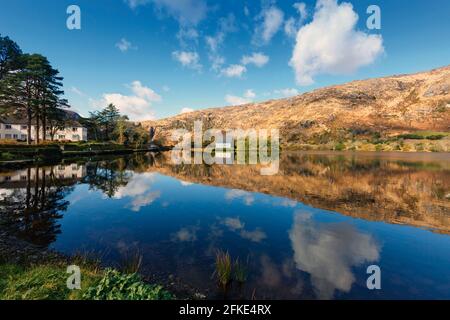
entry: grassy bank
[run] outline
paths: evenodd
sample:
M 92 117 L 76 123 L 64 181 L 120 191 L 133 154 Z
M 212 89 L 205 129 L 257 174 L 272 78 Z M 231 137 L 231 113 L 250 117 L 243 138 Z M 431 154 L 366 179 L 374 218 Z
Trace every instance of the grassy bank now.
M 102 269 L 94 264 L 80 264 L 81 276 L 81 289 L 69 290 L 66 283 L 70 274 L 66 272 L 67 263 L 59 262 L 53 262 L 36 265 L 23 266 L 16 264 L 0 263 L 0 300 L 166 300 L 173 299 L 173 296 L 159 285 L 152 285 L 145 283 L 141 280 L 140 276 L 135 273 L 129 274 L 122 273 L 114 269 Z M 79 265 L 79 261 L 74 261 L 74 265 Z

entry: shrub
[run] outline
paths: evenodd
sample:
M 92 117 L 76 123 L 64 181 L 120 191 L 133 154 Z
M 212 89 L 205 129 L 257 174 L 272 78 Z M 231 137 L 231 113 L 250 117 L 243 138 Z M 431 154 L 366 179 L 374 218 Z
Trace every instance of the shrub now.
M 153 285 L 149 285 L 142 282 L 140 277 L 136 274 L 127 274 L 129 275 L 122 274 L 115 270 L 107 268 L 103 277 L 96 286 L 89 288 L 83 296 L 83 299 L 94 300 L 169 300 L 173 298 L 171 294 L 164 290 L 161 286 Z
M 340 142 L 336 144 L 334 148 L 334 150 L 339 151 L 341 151 L 345 149 L 345 145 L 341 142 Z

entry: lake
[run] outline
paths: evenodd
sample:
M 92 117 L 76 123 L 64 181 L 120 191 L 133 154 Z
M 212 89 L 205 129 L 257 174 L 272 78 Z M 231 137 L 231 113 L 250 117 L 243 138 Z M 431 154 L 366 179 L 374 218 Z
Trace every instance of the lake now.
M 208 298 L 311 299 L 450 299 L 450 154 L 362 153 L 316 153 L 282 152 L 278 175 L 262 176 L 258 165 L 173 165 L 168 153 L 70 160 L 57 164 L 0 170 L 0 200 L 1 228 L 22 239 L 67 254 L 86 252 L 99 256 L 105 266 L 119 266 L 124 259 L 137 254 L 142 255 L 141 273 L 149 280 L 163 283 L 182 297 L 192 290 L 204 293 Z M 232 258 L 247 264 L 248 279 L 242 286 L 234 283 L 224 291 L 214 279 L 215 255 L 218 250 L 228 251 Z M 381 273 L 381 290 L 368 290 L 366 283 L 370 265 L 379 265 Z

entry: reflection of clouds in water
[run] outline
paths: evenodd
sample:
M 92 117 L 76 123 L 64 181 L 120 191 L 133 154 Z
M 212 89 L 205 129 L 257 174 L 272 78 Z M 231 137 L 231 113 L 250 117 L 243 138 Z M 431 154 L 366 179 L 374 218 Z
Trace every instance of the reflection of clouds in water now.
M 227 226 L 230 230 L 234 231 L 245 228 L 244 227 L 244 224 L 241 222 L 239 218 L 234 218 L 228 217 L 224 219 L 223 224 Z
M 249 206 L 253 204 L 254 200 L 255 200 L 253 196 L 250 192 L 245 191 L 236 189 L 233 189 L 226 192 L 225 197 L 227 200 L 242 199 L 243 199 L 244 203 Z
M 239 217 L 234 218 L 230 217 L 227 217 L 221 221 L 221 224 L 227 226 L 230 231 L 237 232 L 242 238 L 255 242 L 259 242 L 267 237 L 266 233 L 261 230 L 258 228 L 252 231 L 245 230 L 245 223 L 241 222 Z
M 182 228 L 178 231 L 176 233 L 172 234 L 172 241 L 177 242 L 192 242 L 197 240 L 197 232 L 200 228 L 197 226 L 189 226 L 191 227 L 186 227 Z
M 130 204 L 131 210 L 136 212 L 140 211 L 141 207 L 147 206 L 148 205 L 152 203 L 161 196 L 161 192 L 159 191 L 154 191 L 143 195 L 135 197 Z
M 290 199 L 282 199 L 280 203 L 280 205 L 284 207 L 288 207 L 292 208 L 296 206 L 298 202 Z
M 257 230 L 251 231 L 241 230 L 240 234 L 242 238 L 244 238 L 254 242 L 259 242 L 267 237 L 265 233 L 259 229 L 255 229 Z
M 348 224 L 315 223 L 310 214 L 297 212 L 295 217 L 293 226 L 289 233 L 294 252 L 294 258 L 297 268 L 310 274 L 312 283 L 319 298 L 324 299 L 330 299 L 333 297 L 335 288 L 344 292 L 349 292 L 355 279 L 351 269 L 354 266 L 360 265 L 365 262 L 377 261 L 379 258 L 379 247 L 370 235 L 358 232 L 354 227 Z
M 179 180 L 181 185 L 184 186 L 189 186 L 193 185 L 193 183 L 181 180 Z
M 127 207 L 130 207 L 132 211 L 138 212 L 143 207 L 148 205 L 152 203 L 161 196 L 161 191 L 151 191 L 150 189 L 152 185 L 155 181 L 156 173 L 141 173 L 139 174 L 134 174 L 131 179 L 126 186 L 121 186 L 113 197 L 119 199 L 129 197 L 133 199 Z

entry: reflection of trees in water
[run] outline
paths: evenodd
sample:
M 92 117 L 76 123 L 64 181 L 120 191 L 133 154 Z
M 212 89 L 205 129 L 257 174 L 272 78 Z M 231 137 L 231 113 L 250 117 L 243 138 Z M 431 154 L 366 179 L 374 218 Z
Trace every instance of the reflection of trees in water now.
M 85 183 L 89 184 L 89 190 L 99 190 L 101 191 L 110 198 L 117 192 L 118 188 L 127 184 L 132 174 L 126 171 L 127 163 L 127 159 L 119 159 L 111 161 L 100 161 L 87 165 L 87 174 L 83 181 Z
M 8 191 L 6 196 L 0 199 L 0 228 L 7 231 L 11 235 L 40 246 L 45 247 L 55 241 L 57 235 L 61 232 L 58 220 L 62 217 L 62 213 L 67 210 L 70 203 L 65 199 L 74 189 L 74 185 L 79 181 L 89 184 L 90 189 L 99 190 L 109 197 L 113 197 L 120 188 L 128 184 L 133 174 L 131 170 L 135 172 L 144 172 L 157 161 L 154 154 L 134 154 L 130 156 L 89 162 L 84 164 L 77 164 L 76 167 L 82 166 L 84 170 L 78 171 L 76 175 L 68 177 L 60 174 L 58 166 L 29 168 L 13 172 L 17 181 L 6 180 L 0 184 L 1 189 Z M 66 164 L 61 167 L 72 167 Z
M 149 166 L 153 166 L 155 162 L 155 155 L 150 153 L 148 154 L 141 154 L 137 153 L 130 156 L 117 159 L 93 162 L 87 165 L 87 174 L 83 181 L 85 183 L 89 184 L 90 190 L 99 190 L 101 191 L 110 198 L 114 197 L 120 187 L 123 187 L 127 185 L 133 176 L 133 172 L 146 172 Z
M 1 224 L 13 235 L 40 246 L 46 247 L 56 239 L 56 235 L 60 233 L 60 226 L 57 222 L 62 216 L 60 212 L 65 211 L 70 203 L 63 199 L 73 190 L 72 183 L 67 181 L 64 182 L 57 178 L 53 168 L 43 168 L 35 167 L 32 175 L 31 168 L 26 169 L 26 179 L 24 188 L 18 188 L 13 190 L 12 194 L 0 201 Z

